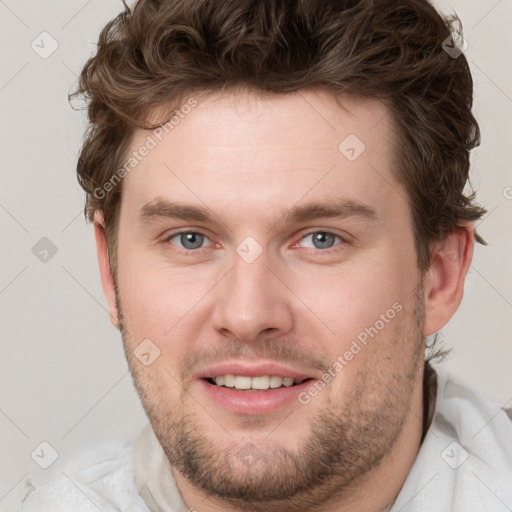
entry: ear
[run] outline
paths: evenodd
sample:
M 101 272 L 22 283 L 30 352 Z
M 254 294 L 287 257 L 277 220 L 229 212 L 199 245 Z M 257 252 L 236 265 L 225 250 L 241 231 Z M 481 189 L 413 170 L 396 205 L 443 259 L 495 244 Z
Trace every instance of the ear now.
M 430 268 L 425 278 L 425 336 L 429 336 L 437 332 L 446 325 L 458 308 L 462 300 L 465 278 L 471 263 L 474 247 L 474 227 L 472 223 L 466 223 L 459 226 L 442 241 L 435 249 L 432 256 Z
M 116 301 L 114 278 L 109 259 L 104 220 L 101 212 L 96 211 L 95 213 L 93 222 L 95 234 L 98 261 L 103 290 L 107 299 L 112 324 L 119 329 L 119 318 Z

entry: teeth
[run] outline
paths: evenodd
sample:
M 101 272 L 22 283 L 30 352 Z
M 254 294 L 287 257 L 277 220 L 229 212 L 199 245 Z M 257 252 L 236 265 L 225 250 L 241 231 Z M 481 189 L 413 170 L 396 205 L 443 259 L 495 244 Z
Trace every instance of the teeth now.
M 302 379 L 294 379 L 289 377 L 269 376 L 258 376 L 252 378 L 248 376 L 220 375 L 213 379 L 216 385 L 243 390 L 253 389 L 260 390 L 275 389 L 283 386 L 288 387 L 303 381 Z
M 255 377 L 250 380 L 252 380 L 251 385 L 252 389 L 256 389 L 265 390 L 269 388 L 269 384 L 270 378 L 269 376 L 263 376 L 259 377 Z
M 253 380 L 249 377 L 243 376 L 236 376 L 235 378 L 234 387 L 237 389 L 245 390 L 246 389 L 250 389 L 251 387 L 251 380 Z
M 276 376 L 272 376 L 269 380 L 269 384 L 270 388 L 277 388 L 282 386 L 283 382 L 283 378 Z
M 235 376 L 233 375 L 225 375 L 224 377 L 223 375 L 224 382 L 225 383 L 222 383 L 227 387 L 234 387 L 235 383 Z M 218 384 L 221 385 L 223 385 L 222 384 Z
M 283 379 L 283 385 L 287 387 L 292 386 L 294 383 L 294 379 L 292 378 L 288 378 L 288 377 Z

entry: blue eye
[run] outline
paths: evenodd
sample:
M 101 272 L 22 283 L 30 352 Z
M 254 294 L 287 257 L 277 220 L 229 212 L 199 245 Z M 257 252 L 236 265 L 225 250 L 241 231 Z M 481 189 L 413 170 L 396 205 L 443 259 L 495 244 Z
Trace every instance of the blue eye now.
M 170 243 L 174 238 L 178 238 L 180 244 L 182 249 L 191 250 L 199 249 L 203 247 L 203 242 L 208 239 L 206 236 L 196 232 L 180 232 L 182 233 L 177 233 L 171 236 L 167 239 Z
M 327 252 L 330 250 L 336 250 L 337 246 L 342 246 L 345 241 L 339 236 L 329 232 L 323 231 L 315 231 L 303 236 L 299 242 L 294 246 L 296 247 L 300 244 L 301 246 L 322 252 Z M 183 231 L 174 234 L 166 238 L 166 242 L 170 243 L 186 253 L 198 252 L 198 250 L 209 246 L 209 238 L 205 235 L 201 233 L 192 231 Z M 302 245 L 307 238 L 311 240 L 310 245 Z
M 303 237 L 301 241 L 305 240 L 309 237 L 312 237 L 313 249 L 331 249 L 334 245 L 336 239 L 342 241 L 340 237 L 332 233 L 327 232 L 323 231 L 316 231 L 309 234 Z

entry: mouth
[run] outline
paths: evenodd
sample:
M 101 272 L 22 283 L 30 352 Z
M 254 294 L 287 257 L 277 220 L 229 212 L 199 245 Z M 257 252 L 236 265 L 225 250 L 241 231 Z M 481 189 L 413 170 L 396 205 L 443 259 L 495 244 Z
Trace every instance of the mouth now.
M 269 362 L 254 365 L 239 361 L 233 361 L 216 365 L 199 373 L 195 376 L 198 389 L 212 406 L 220 407 L 221 411 L 245 416 L 264 415 L 272 413 L 288 412 L 291 408 L 304 406 L 299 400 L 301 393 L 306 392 L 312 382 L 318 380 L 309 372 Z

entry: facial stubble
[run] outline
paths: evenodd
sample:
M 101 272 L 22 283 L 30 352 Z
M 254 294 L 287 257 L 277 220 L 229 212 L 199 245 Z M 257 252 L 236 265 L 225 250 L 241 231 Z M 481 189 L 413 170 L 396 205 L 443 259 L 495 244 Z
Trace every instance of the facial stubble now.
M 414 298 L 409 315 L 393 326 L 393 345 L 401 348 L 377 368 L 367 366 L 360 371 L 357 385 L 338 400 L 326 387 L 327 404 L 319 414 L 310 419 L 310 432 L 295 451 L 284 448 L 267 436 L 250 441 L 239 442 L 226 431 L 229 447 L 223 446 L 208 434 L 209 425 L 202 423 L 195 414 L 185 410 L 187 400 L 197 401 L 176 377 L 167 372 L 174 385 L 182 387 L 178 404 L 165 399 L 165 383 L 160 383 L 133 355 L 134 344 L 123 316 L 119 291 L 116 282 L 116 300 L 123 343 L 136 388 L 154 431 L 174 471 L 178 471 L 195 487 L 211 497 L 241 510 L 263 511 L 280 510 L 285 503 L 287 511 L 320 509 L 322 504 L 335 497 L 339 499 L 350 494 L 355 485 L 377 467 L 396 444 L 410 410 L 414 391 L 421 380 L 424 349 L 423 327 L 424 323 L 423 287 L 420 283 L 412 294 Z M 305 411 L 299 404 L 292 414 L 298 422 Z M 379 400 L 368 400 L 369 390 L 378 391 Z

